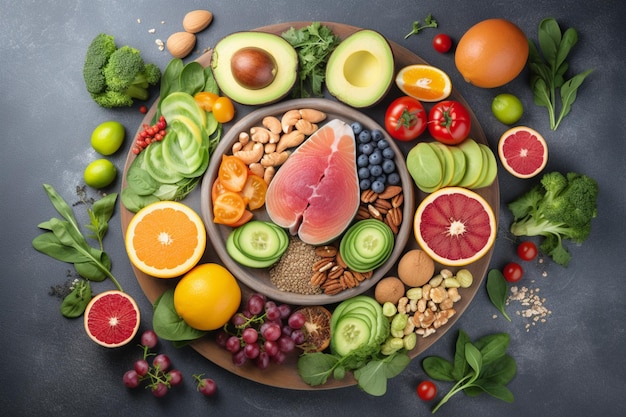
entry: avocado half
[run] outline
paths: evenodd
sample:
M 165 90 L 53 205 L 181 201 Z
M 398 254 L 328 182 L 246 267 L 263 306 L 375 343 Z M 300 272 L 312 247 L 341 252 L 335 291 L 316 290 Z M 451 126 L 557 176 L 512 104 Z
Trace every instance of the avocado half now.
M 395 64 L 392 50 L 388 41 L 378 32 L 368 29 L 362 29 L 345 38 L 332 52 L 326 67 L 326 86 L 330 93 L 339 100 L 353 107 L 360 108 L 372 106 L 377 103 L 388 93 L 393 81 Z
M 237 32 L 226 36 L 215 45 L 211 60 L 211 67 L 215 79 L 222 93 L 238 103 L 246 105 L 259 105 L 273 103 L 285 97 L 292 89 L 297 79 L 298 59 L 296 51 L 288 42 L 278 35 L 261 32 L 248 31 L 244 32 Z M 261 88 L 250 88 L 237 81 L 231 67 L 231 62 L 236 53 L 244 48 L 257 48 L 266 52 L 272 59 L 275 64 L 274 73 L 274 78 L 271 83 Z

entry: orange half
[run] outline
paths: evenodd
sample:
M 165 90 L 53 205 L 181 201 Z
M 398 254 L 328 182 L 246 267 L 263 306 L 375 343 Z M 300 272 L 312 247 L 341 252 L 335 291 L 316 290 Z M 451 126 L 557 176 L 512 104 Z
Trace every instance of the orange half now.
M 206 231 L 201 218 L 193 209 L 181 203 L 170 201 L 159 201 L 145 207 L 135 214 L 129 223 L 125 240 L 127 253 L 132 264 L 144 273 L 157 278 L 171 278 L 179 276 L 187 272 L 197 264 L 203 255 L 206 247 Z
M 424 102 L 434 102 L 442 100 L 446 98 L 451 94 L 452 84 L 448 75 L 440 69 L 429 65 L 416 65 L 405 66 L 398 73 L 396 77 L 396 83 L 400 90 L 407 95 Z

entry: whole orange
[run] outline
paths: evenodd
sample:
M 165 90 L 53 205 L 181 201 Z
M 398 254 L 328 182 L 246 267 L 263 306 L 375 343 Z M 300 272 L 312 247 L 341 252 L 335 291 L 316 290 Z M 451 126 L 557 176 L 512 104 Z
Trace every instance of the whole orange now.
M 241 301 L 241 290 L 234 276 L 224 267 L 215 263 L 205 263 L 196 266 L 184 275 L 175 287 L 174 294 L 174 307 L 179 316 L 190 326 L 196 329 L 208 331 L 220 328 L 237 312 Z
M 526 64 L 528 56 L 529 48 L 527 37 L 520 28 L 510 21 L 503 19 L 488 19 L 478 23 L 469 29 L 458 42 L 455 54 L 455 63 L 458 70 L 466 81 L 478 87 L 488 88 L 499 87 L 511 81 L 518 76 Z

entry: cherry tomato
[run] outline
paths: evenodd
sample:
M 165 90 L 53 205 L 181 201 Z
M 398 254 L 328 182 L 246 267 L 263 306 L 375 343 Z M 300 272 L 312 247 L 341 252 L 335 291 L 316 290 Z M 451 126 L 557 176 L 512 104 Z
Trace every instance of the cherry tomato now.
M 252 210 L 262 207 L 265 202 L 265 198 L 267 190 L 267 184 L 264 179 L 254 174 L 248 174 L 247 180 L 243 189 L 241 193 L 247 203 L 249 209 Z
M 437 393 L 437 389 L 434 383 L 430 381 L 421 381 L 416 390 L 418 397 L 424 401 L 430 401 L 435 398 Z
M 212 111 L 216 119 L 220 123 L 226 123 L 232 120 L 234 117 L 235 110 L 232 101 L 227 97 L 222 96 L 216 99 L 212 106 Z
M 224 155 L 218 170 L 218 177 L 221 185 L 229 191 L 237 192 L 242 191 L 247 181 L 248 169 L 245 163 L 238 157 L 231 155 Z
M 437 34 L 433 39 L 433 46 L 436 51 L 441 53 L 445 53 L 449 51 L 451 49 L 452 45 L 452 39 L 446 34 Z
M 471 127 L 471 117 L 468 110 L 460 102 L 452 100 L 445 100 L 434 105 L 429 114 L 429 119 L 428 128 L 431 135 L 437 140 L 445 144 L 454 145 L 461 143 L 468 137 Z
M 231 225 L 239 221 L 246 211 L 243 197 L 238 193 L 230 191 L 225 191 L 217 197 L 213 203 L 214 222 L 222 224 Z
M 199 106 L 207 112 L 211 112 L 214 104 L 219 97 L 220 96 L 216 94 L 211 92 L 204 91 L 200 91 L 194 95 L 194 99 Z
M 520 244 L 517 249 L 517 253 L 520 258 L 525 261 L 530 261 L 536 258 L 538 251 L 537 246 L 533 242 L 529 241 L 525 241 Z
M 387 109 L 385 117 L 385 127 L 388 133 L 394 138 L 401 141 L 409 141 L 414 139 L 421 135 L 426 130 L 427 120 L 427 115 L 425 110 L 420 101 L 408 96 L 404 96 L 396 99 L 391 103 Z
M 523 269 L 518 263 L 512 262 L 507 263 L 502 271 L 506 281 L 513 283 L 521 280 L 523 276 Z

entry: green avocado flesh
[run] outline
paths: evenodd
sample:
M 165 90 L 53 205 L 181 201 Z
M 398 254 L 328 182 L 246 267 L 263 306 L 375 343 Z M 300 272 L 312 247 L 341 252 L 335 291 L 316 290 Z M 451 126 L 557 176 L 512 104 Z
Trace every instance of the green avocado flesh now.
M 278 101 L 289 93 L 296 82 L 298 66 L 298 57 L 294 48 L 285 40 L 277 35 L 260 32 L 247 31 L 234 33 L 225 37 L 216 44 L 212 55 L 211 66 L 215 80 L 224 95 L 241 104 L 248 105 L 255 105 L 268 104 Z M 249 88 L 238 81 L 232 70 L 232 61 L 237 52 L 247 48 L 264 50 L 272 59 L 276 66 L 273 80 L 267 85 L 260 88 Z
M 394 73 L 394 59 L 392 50 L 387 40 L 379 32 L 365 29 L 356 32 L 346 38 L 338 45 L 329 58 L 326 69 L 326 86 L 330 93 L 339 100 L 353 107 L 360 108 L 372 106 L 381 100 L 388 91 L 393 81 Z

